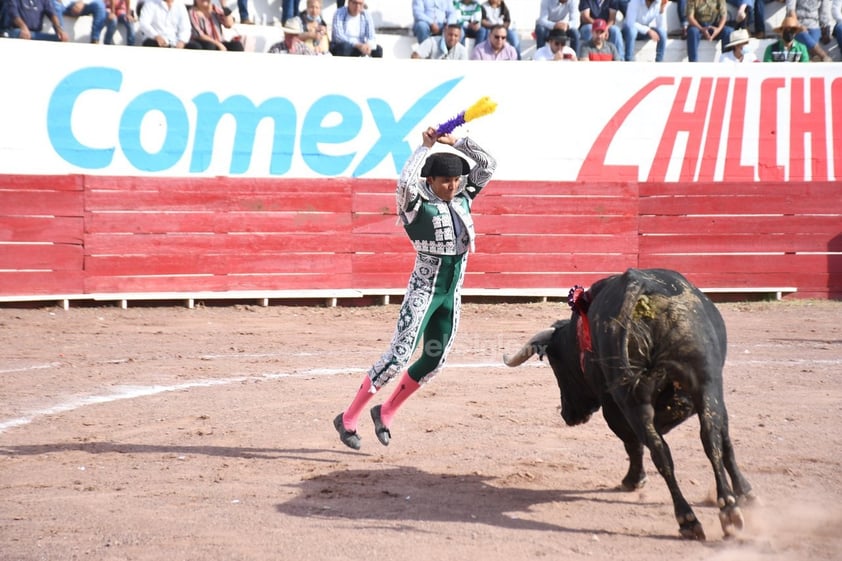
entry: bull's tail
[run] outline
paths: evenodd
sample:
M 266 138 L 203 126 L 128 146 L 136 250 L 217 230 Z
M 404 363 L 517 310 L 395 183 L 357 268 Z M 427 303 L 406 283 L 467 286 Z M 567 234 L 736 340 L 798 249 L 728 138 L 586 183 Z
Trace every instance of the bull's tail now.
M 634 269 L 629 269 L 625 274 L 625 295 L 622 306 L 616 320 L 619 325 L 616 341 L 617 348 L 613 349 L 609 356 L 615 356 L 618 362 L 617 366 L 624 375 L 619 379 L 623 382 L 635 383 L 639 378 L 641 371 L 649 361 L 650 353 L 652 346 L 652 337 L 651 328 L 647 321 L 654 318 L 654 312 L 647 290 L 647 278 L 641 271 Z

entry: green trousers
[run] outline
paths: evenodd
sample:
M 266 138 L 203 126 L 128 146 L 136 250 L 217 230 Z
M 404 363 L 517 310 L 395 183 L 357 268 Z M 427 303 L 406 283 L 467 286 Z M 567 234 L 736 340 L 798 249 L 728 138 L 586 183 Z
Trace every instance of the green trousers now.
M 415 381 L 422 384 L 428 381 L 440 371 L 452 346 L 458 326 L 461 303 L 461 290 L 468 253 L 456 256 L 440 256 L 418 253 L 399 314 L 396 329 L 389 348 L 371 368 L 368 374 L 374 387 L 379 389 L 402 371 L 411 359 L 419 344 L 423 341 L 420 357 L 408 368 L 409 376 Z

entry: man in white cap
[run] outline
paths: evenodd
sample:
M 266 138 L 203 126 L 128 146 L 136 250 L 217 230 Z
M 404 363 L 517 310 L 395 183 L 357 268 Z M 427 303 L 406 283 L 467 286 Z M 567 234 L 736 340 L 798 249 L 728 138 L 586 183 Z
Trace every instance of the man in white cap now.
M 416 251 L 415 263 L 398 317 L 397 325 L 389 348 L 368 371 L 350 405 L 335 417 L 333 423 L 341 442 L 352 449 L 360 449 L 361 439 L 357 432 L 357 421 L 364 407 L 379 389 L 395 378 L 399 378 L 391 396 L 370 410 L 377 439 L 386 446 L 391 440 L 390 428 L 396 412 L 405 400 L 442 369 L 455 337 L 460 316 L 461 292 L 468 252 L 472 250 L 475 237 L 471 208 L 473 200 L 489 182 L 496 168 L 496 160 L 469 137 L 458 139 L 451 134 L 439 135 L 432 126 L 422 133 L 422 142 L 405 163 L 397 184 L 396 199 L 398 216 Z M 406 367 L 423 336 L 421 357 Z M 436 143 L 447 145 L 452 150 L 430 153 Z M 463 155 L 474 161 L 472 166 Z
M 303 32 L 303 25 L 301 19 L 296 16 L 286 20 L 282 27 L 284 34 L 284 51 L 289 54 L 302 55 L 314 55 L 319 54 L 299 37 Z
M 750 41 L 748 29 L 737 29 L 731 33 L 730 42 L 725 45 L 726 51 L 721 54 L 720 58 L 720 62 L 746 63 L 751 62 L 759 62 L 755 52 L 746 50 L 746 46 Z
M 281 28 L 284 34 L 283 40 L 272 45 L 266 52 L 276 54 L 315 55 L 322 54 L 313 49 L 310 45 L 301 38 L 304 31 L 303 23 L 299 17 L 294 17 L 287 20 Z

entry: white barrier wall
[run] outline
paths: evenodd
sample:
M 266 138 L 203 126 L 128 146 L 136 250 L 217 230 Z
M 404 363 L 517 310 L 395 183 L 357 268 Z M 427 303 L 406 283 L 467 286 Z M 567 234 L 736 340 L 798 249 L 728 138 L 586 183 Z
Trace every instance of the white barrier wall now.
M 842 76 L 836 64 L 644 64 L 622 63 L 566 65 L 562 68 L 526 62 L 498 63 L 324 58 L 254 53 L 222 53 L 0 40 L 0 54 L 8 76 L 27 76 L 25 81 L 4 86 L 0 108 L 0 173 L 269 177 L 334 177 L 393 178 L 419 139 L 422 128 L 444 121 L 487 94 L 500 104 L 495 114 L 467 124 L 460 133 L 469 132 L 500 157 L 499 179 L 554 180 L 728 181 L 833 180 L 842 177 Z

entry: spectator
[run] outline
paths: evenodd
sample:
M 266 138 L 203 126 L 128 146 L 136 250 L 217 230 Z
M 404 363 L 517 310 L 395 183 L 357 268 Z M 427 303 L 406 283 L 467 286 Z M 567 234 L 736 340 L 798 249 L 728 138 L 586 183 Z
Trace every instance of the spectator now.
M 329 54 L 329 40 L 328 27 L 326 22 L 321 15 L 322 9 L 322 0 L 307 0 L 306 9 L 299 14 L 303 27 L 303 31 L 300 35 L 300 39 L 306 43 L 313 50 L 318 54 Z
M 492 27 L 486 40 L 475 46 L 470 58 L 472 60 L 491 60 L 495 61 L 514 60 L 518 60 L 517 53 L 513 46 L 507 43 L 506 27 L 502 25 L 497 25 Z
M 303 25 L 300 18 L 295 17 L 289 19 L 282 28 L 284 35 L 284 40 L 272 46 L 268 51 L 270 53 L 279 53 L 297 55 L 315 55 L 320 54 L 301 38 L 303 30 Z
M 786 0 L 755 0 L 755 3 L 753 12 L 754 30 L 755 28 L 754 37 L 762 39 L 766 37 L 766 24 L 765 5 L 771 2 L 776 2 L 784 3 Z
M 631 0 L 627 9 L 627 17 L 623 22 L 623 34 L 625 50 L 624 61 L 635 61 L 635 41 L 651 39 L 656 42 L 656 62 L 663 62 L 667 38 L 665 15 L 666 0 Z
M 734 29 L 747 28 L 753 14 L 755 0 L 726 0 L 726 3 L 736 8 L 733 16 L 733 20 L 729 20 L 727 24 Z
M 92 21 L 90 43 L 99 43 L 106 21 L 106 9 L 104 0 L 64 0 L 54 0 L 56 5 L 56 13 L 60 19 L 62 15 L 76 18 L 89 15 L 92 15 Z
M 248 7 L 248 0 L 237 0 L 237 3 L 240 23 L 245 24 L 252 24 L 254 23 L 249 14 Z
M 568 36 L 562 29 L 553 29 L 549 34 L 546 42 L 544 46 L 537 50 L 533 56 L 533 60 L 538 61 L 576 61 L 577 57 L 576 52 L 570 47 L 566 45 Z
M 69 38 L 62 28 L 59 14 L 57 13 L 52 0 L 0 0 L 0 37 L 17 38 L 27 40 L 56 41 L 66 42 Z M 43 21 L 46 16 L 53 25 L 54 33 L 47 33 L 43 31 Z
M 730 41 L 725 47 L 726 50 L 720 55 L 720 62 L 744 63 L 753 62 L 758 62 L 758 59 L 754 52 L 749 51 L 745 51 L 745 47 L 749 42 L 749 32 L 745 29 L 738 29 L 731 33 L 730 37 Z
M 624 19 L 626 18 L 627 8 L 630 0 L 612 0 L 612 7 L 622 14 L 622 18 Z
M 805 29 L 799 23 L 796 15 L 787 15 L 783 20 L 781 26 L 773 30 L 780 35 L 779 39 L 767 47 L 763 59 L 764 62 L 810 62 L 809 54 L 806 46 L 795 39 L 796 35 Z
M 804 29 L 796 35 L 796 40 L 805 45 L 813 61 L 826 62 L 832 62 L 831 58 L 819 43 L 822 33 L 822 29 L 831 25 L 831 0 L 786 0 L 787 15 L 795 15 Z
M 461 43 L 462 31 L 462 27 L 457 23 L 451 23 L 446 26 L 444 33 L 442 37 L 432 36 L 428 37 L 423 43 L 414 48 L 410 58 L 417 59 L 436 59 L 459 60 L 468 60 L 468 49 Z
M 541 0 L 540 14 L 535 27 L 536 49 L 540 49 L 545 44 L 551 30 L 558 29 L 564 31 L 567 36 L 571 48 L 578 53 L 580 16 L 579 11 L 579 0 Z
M 454 5 L 456 16 L 456 20 L 462 27 L 463 32 L 462 37 L 462 43 L 467 38 L 474 39 L 475 44 L 484 41 L 487 35 L 487 31 L 482 25 L 482 7 L 474 0 L 455 0 Z
M 130 5 L 130 0 L 106 0 L 107 19 L 105 26 L 105 36 L 104 43 L 110 45 L 114 45 L 114 35 L 119 24 L 123 25 L 125 32 L 125 44 L 131 46 L 135 44 L 135 33 L 134 28 L 136 19 Z
M 347 5 L 335 11 L 332 23 L 332 37 L 330 51 L 334 56 L 367 57 L 382 58 L 383 54 L 382 47 L 376 43 L 375 29 L 373 20 L 368 11 L 363 9 L 364 0 L 348 0 Z
M 225 40 L 222 27 L 230 28 L 234 25 L 230 10 L 221 8 L 218 4 L 212 4 L 210 0 L 194 0 L 194 6 L 189 10 L 189 14 L 192 31 L 192 41 L 196 42 L 205 50 L 234 51 L 244 52 L 244 47 L 238 37 L 231 40 Z
M 413 32 L 419 45 L 431 35 L 440 35 L 446 24 L 456 22 L 456 14 L 452 0 L 412 0 L 413 26 Z
M 201 45 L 191 40 L 192 30 L 189 16 L 185 4 L 180 0 L 145 0 L 139 17 L 139 31 L 141 35 L 143 46 L 173 48 L 202 49 Z
M 842 52 L 842 0 L 833 0 L 832 5 L 832 17 L 835 22 L 832 33 L 837 42 L 840 52 Z
M 482 25 L 485 30 L 486 39 L 491 28 L 495 25 L 504 25 L 507 31 L 507 42 L 515 48 L 518 53 L 518 59 L 521 59 L 520 39 L 518 34 L 512 26 L 511 14 L 504 0 L 487 0 L 482 6 L 483 14 Z
M 688 26 L 687 43 L 688 61 L 693 62 L 698 62 L 698 48 L 701 38 L 710 41 L 718 40 L 723 44 L 728 41 L 732 29 L 725 24 L 728 17 L 726 0 L 688 0 L 687 11 Z
M 686 40 L 687 36 L 687 31 L 688 25 L 686 16 L 687 0 L 669 0 L 677 3 L 676 11 L 681 29 L 674 33 L 670 31 L 670 36 L 680 37 L 682 40 Z
M 592 26 L 597 19 L 603 20 L 607 26 L 606 34 L 602 39 L 603 43 L 606 39 L 615 46 L 621 60 L 625 53 L 623 37 L 621 30 L 616 24 L 615 20 L 617 11 L 610 0 L 580 0 L 579 4 L 581 25 L 579 29 L 580 35 L 580 41 L 582 45 L 589 43 L 591 40 L 593 30 Z
M 580 60 L 587 61 L 621 61 L 622 57 L 614 44 L 606 41 L 607 31 L 607 21 L 600 19 L 595 19 L 592 24 L 592 35 L 589 41 L 583 45 L 580 51 Z
M 300 0 L 282 0 L 282 23 L 285 24 L 290 19 L 294 17 L 298 17 L 300 9 Z M 344 6 L 344 2 L 341 6 L 338 2 L 337 5 L 337 9 Z

